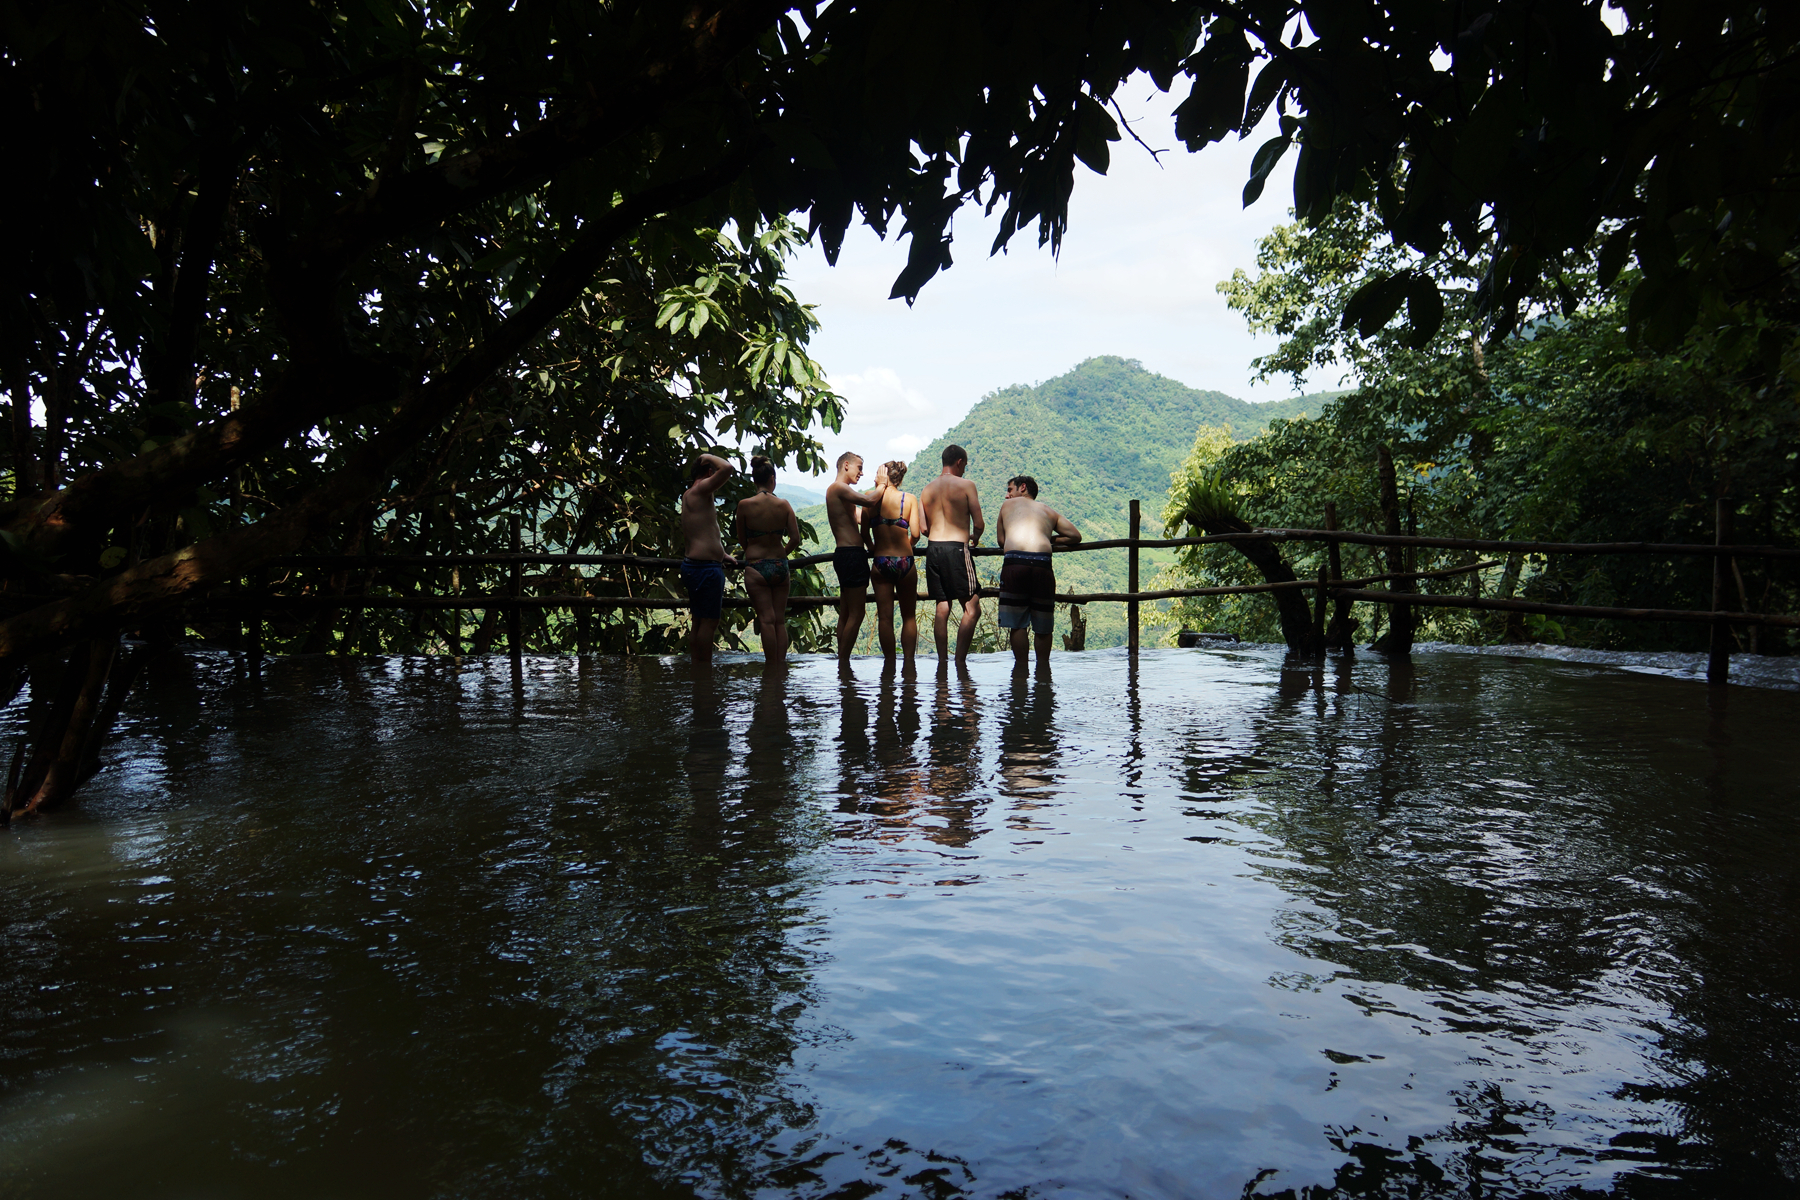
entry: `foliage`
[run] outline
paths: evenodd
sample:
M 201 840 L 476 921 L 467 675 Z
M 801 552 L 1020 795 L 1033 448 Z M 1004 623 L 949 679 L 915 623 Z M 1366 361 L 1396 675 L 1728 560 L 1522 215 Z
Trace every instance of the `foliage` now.
M 1196 86 L 1177 112 L 1177 133 L 1192 147 L 1253 128 L 1272 106 L 1281 128 L 1256 154 L 1244 202 L 1253 201 L 1278 158 L 1297 145 L 1293 208 L 1308 222 L 1320 222 L 1345 198 L 1372 212 L 1391 243 L 1414 251 L 1429 267 L 1390 269 L 1372 262 L 1338 318 L 1367 332 L 1385 326 L 1403 304 L 1417 345 L 1438 329 L 1442 254 L 1479 264 L 1474 311 L 1493 340 L 1513 331 L 1550 295 L 1565 317 L 1610 284 L 1632 257 L 1645 274 L 1626 312 L 1631 327 L 1657 351 L 1670 351 L 1696 326 L 1774 374 L 1795 355 L 1794 243 L 1800 198 L 1782 182 L 1795 167 L 1800 18 L 1791 8 L 1740 0 L 1619 0 L 1611 27 L 1601 5 L 1573 0 L 1497 0 L 1472 10 L 1420 0 L 1329 6 L 1254 0 L 1218 10 L 1189 66 Z M 1601 237 L 1606 249 L 1587 287 L 1574 274 L 1587 250 Z
M 1344 284 L 1360 255 L 1406 261 L 1408 252 L 1383 245 L 1373 214 L 1343 203 L 1316 225 L 1279 228 L 1262 243 L 1256 279 L 1241 273 L 1221 288 L 1254 326 L 1284 337 L 1275 351 L 1257 362 L 1264 374 L 1350 366 L 1362 385 L 1311 419 L 1276 423 L 1256 442 L 1191 456 L 1180 478 L 1208 477 L 1234 489 L 1246 519 L 1264 526 L 1318 527 L 1324 501 L 1333 500 L 1346 529 L 1383 528 L 1374 464 L 1376 445 L 1390 445 L 1401 477 L 1403 506 L 1423 534 L 1557 541 L 1711 541 L 1714 496 L 1734 497 L 1739 540 L 1792 544 L 1800 530 L 1800 412 L 1791 389 L 1777 387 L 1718 339 L 1697 331 L 1673 353 L 1656 353 L 1631 336 L 1626 314 L 1638 276 L 1627 270 L 1611 288 L 1600 288 L 1596 255 L 1576 282 L 1597 299 L 1569 315 L 1544 318 L 1486 349 L 1476 334 L 1482 316 L 1464 265 L 1411 258 L 1411 269 L 1442 271 L 1436 283 L 1448 300 L 1442 327 L 1424 346 L 1397 327 L 1354 338 L 1340 323 L 1354 296 Z M 1711 569 L 1708 560 L 1564 556 L 1531 560 L 1484 572 L 1482 584 L 1549 600 L 1606 605 L 1711 608 Z M 1544 633 L 1611 646 L 1695 648 L 1705 640 L 1705 627 L 1569 621 L 1539 624 Z M 1230 627 L 1261 640 L 1275 635 L 1273 608 L 1264 601 L 1207 601 L 1177 605 L 1172 622 Z M 1760 611 L 1792 611 L 1800 594 L 1792 567 L 1745 560 L 1737 602 Z M 1170 587 L 1259 582 L 1226 547 L 1187 550 L 1166 578 Z M 1497 637 L 1501 623 L 1447 610 L 1424 610 L 1424 636 L 1475 641 Z M 1344 547 L 1347 575 L 1386 570 L 1371 548 Z M 1300 577 L 1316 575 L 1323 551 L 1290 543 L 1286 552 Z M 1471 561 L 1461 553 L 1420 552 L 1415 565 L 1427 570 Z M 1425 590 L 1466 593 L 1466 579 L 1424 583 Z M 1787 642 L 1764 632 L 1757 648 L 1774 651 Z M 1358 606 L 1367 632 L 1377 618 L 1373 606 Z

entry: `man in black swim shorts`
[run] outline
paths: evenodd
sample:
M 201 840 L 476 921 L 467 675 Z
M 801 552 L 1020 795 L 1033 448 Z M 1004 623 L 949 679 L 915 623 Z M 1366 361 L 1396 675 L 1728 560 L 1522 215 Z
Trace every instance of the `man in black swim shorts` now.
M 857 510 L 876 506 L 888 486 L 883 476 L 869 493 L 856 492 L 852 486 L 862 478 L 863 462 L 859 455 L 847 452 L 838 458 L 836 478 L 826 491 L 827 516 L 835 541 L 832 564 L 840 585 L 839 618 L 837 636 L 839 661 L 847 663 L 863 623 L 871 577 L 869 563 L 872 552 L 867 531 Z
M 952 443 L 941 452 L 942 473 L 919 494 L 929 537 L 926 559 L 927 591 L 936 604 L 934 631 L 940 670 L 948 668 L 948 621 L 951 601 L 961 601 L 962 613 L 956 639 L 955 662 L 965 663 L 980 611 L 979 585 L 969 548 L 978 543 L 986 528 L 976 484 L 964 477 L 969 458 L 965 449 Z
M 1053 542 L 1071 546 L 1082 540 L 1078 529 L 1061 514 L 1037 501 L 1038 485 L 1030 476 L 1018 476 L 1008 482 L 1007 497 L 1001 507 L 996 526 L 997 539 L 1005 552 L 1000 580 L 999 625 L 1010 632 L 1011 645 L 1020 668 L 1027 663 L 1027 627 L 1031 632 L 1040 670 L 1048 669 L 1054 619 L 1055 579 L 1052 558 Z

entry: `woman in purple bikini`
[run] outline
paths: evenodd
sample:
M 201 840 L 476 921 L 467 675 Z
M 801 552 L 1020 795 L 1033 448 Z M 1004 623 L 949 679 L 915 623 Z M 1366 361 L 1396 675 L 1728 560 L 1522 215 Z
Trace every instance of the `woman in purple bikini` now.
M 786 623 L 786 609 L 791 583 L 788 556 L 801 544 L 797 518 L 790 503 L 774 495 L 777 474 L 769 459 L 758 455 L 751 459 L 751 476 L 758 493 L 739 502 L 736 511 L 737 539 L 744 545 L 745 585 L 755 610 L 765 658 L 768 663 L 784 662 L 791 638 Z
M 899 490 L 907 470 L 907 464 L 897 460 L 883 464 L 878 470 L 877 482 L 886 481 L 889 486 L 876 505 L 863 510 L 863 520 L 869 527 L 873 543 L 872 577 L 877 609 L 877 631 L 882 653 L 890 663 L 894 660 L 895 647 L 892 617 L 896 596 L 900 603 L 902 623 L 900 638 L 907 668 L 913 668 L 917 641 L 916 605 L 917 581 L 914 552 L 915 541 L 927 534 L 923 510 L 916 497 Z

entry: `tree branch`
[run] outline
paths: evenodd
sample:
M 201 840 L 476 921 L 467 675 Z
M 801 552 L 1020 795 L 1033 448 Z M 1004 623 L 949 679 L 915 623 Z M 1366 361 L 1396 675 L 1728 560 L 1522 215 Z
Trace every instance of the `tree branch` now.
M 651 218 L 700 199 L 739 174 L 762 147 L 760 139 L 747 142 L 705 172 L 640 193 L 586 224 L 568 251 L 552 266 L 535 296 L 452 368 L 427 385 L 404 393 L 397 413 L 333 477 L 293 505 L 254 524 L 241 527 L 123 571 L 77 595 L 38 607 L 0 623 L 0 665 L 15 663 L 116 626 L 125 618 L 177 605 L 194 594 L 237 577 L 271 557 L 295 552 L 311 534 L 362 504 L 388 483 L 395 462 L 578 299 L 613 248 Z

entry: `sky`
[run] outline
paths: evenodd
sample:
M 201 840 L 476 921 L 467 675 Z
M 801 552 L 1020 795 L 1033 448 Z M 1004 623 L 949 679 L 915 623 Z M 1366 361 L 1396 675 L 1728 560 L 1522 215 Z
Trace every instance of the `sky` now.
M 996 222 L 967 207 L 955 220 L 954 265 L 928 282 L 915 305 L 885 298 L 905 261 L 906 242 L 853 226 L 834 268 L 816 246 L 806 246 L 790 265 L 790 284 L 801 301 L 815 305 L 821 324 L 810 350 L 849 407 L 842 434 L 816 428 L 829 462 L 850 448 L 872 461 L 910 457 L 959 420 L 983 395 L 1015 383 L 1037 384 L 1097 355 L 1118 355 L 1190 386 L 1252 400 L 1274 400 L 1296 393 L 1286 377 L 1253 387 L 1250 359 L 1273 348 L 1274 339 L 1253 337 L 1214 289 L 1238 267 L 1254 273 L 1256 242 L 1275 225 L 1291 220 L 1293 151 L 1276 167 L 1261 198 L 1246 211 L 1240 198 L 1255 148 L 1274 133 L 1273 120 L 1241 142 L 1232 137 L 1192 155 L 1174 139 L 1171 113 L 1185 90 L 1163 95 L 1143 76 L 1121 89 L 1118 100 L 1140 138 L 1163 153 L 1159 162 L 1129 137 L 1113 144 L 1109 173 L 1102 177 L 1079 165 L 1060 257 L 1036 245 L 1035 226 L 1015 236 L 1008 252 L 988 257 Z M 1306 381 L 1306 391 L 1339 386 L 1335 379 Z

